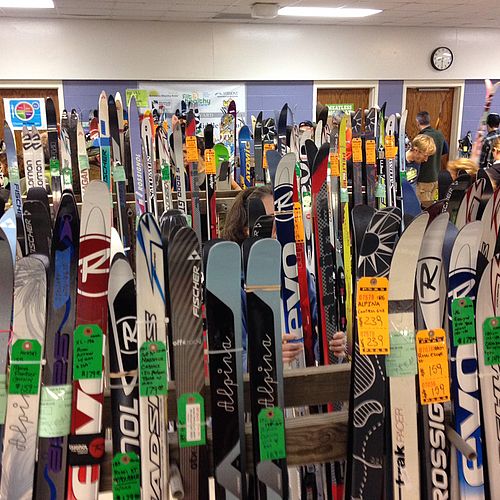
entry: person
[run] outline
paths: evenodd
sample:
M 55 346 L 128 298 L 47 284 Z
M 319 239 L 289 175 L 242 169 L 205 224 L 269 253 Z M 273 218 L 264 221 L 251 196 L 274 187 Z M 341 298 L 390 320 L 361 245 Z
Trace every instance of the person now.
M 431 127 L 430 122 L 431 121 L 430 114 L 426 111 L 420 111 L 416 117 L 417 125 L 421 134 L 429 135 L 434 140 L 436 151 L 434 154 L 429 156 L 427 160 L 421 163 L 419 174 L 417 180 L 417 196 L 422 204 L 428 206 L 438 198 L 438 174 L 440 170 L 441 160 L 441 156 L 448 153 L 448 146 L 442 132 Z
M 261 200 L 268 215 L 274 214 L 274 203 L 272 191 L 269 186 L 259 186 L 250 188 L 239 193 L 235 198 L 232 206 L 227 215 L 222 235 L 224 239 L 237 242 L 240 246 L 245 239 L 249 237 L 248 216 L 248 207 L 250 199 L 257 198 Z M 290 363 L 299 356 L 303 349 L 303 344 L 295 342 L 296 336 L 292 334 L 283 334 L 282 356 L 284 363 Z M 345 333 L 340 331 L 335 334 L 330 342 L 329 347 L 336 357 L 340 358 L 345 357 L 347 342 Z M 309 297 L 311 304 L 311 308 L 313 323 L 317 325 L 317 318 L 316 297 L 312 283 L 312 279 L 309 279 Z M 244 341 L 243 343 L 246 347 L 246 322 L 244 319 Z M 245 301 L 244 291 L 242 293 L 242 300 Z M 275 233 L 273 229 L 273 237 Z
M 448 191 L 453 182 L 454 182 L 460 178 L 469 182 L 472 183 L 477 173 L 478 169 L 477 164 L 468 158 L 461 158 L 447 162 L 446 168 L 441 170 L 439 174 L 439 199 L 443 199 L 447 197 Z
M 500 184 L 500 137 L 498 137 L 493 141 L 491 150 L 493 157 L 493 163 L 488 167 L 485 170 L 489 177 L 493 187 L 495 190 Z
M 500 137 L 500 115 L 496 113 L 490 113 L 487 117 L 486 122 L 487 130 L 487 134 L 485 137 L 482 145 L 479 163 L 479 168 L 485 168 L 490 167 L 494 160 L 492 148 L 493 143 L 496 139 Z
M 429 157 L 435 154 L 436 150 L 435 142 L 431 136 L 423 134 L 418 134 L 411 142 L 410 148 L 406 152 L 405 159 L 406 157 L 406 178 L 410 183 L 416 179 L 419 173 L 421 164 L 427 161 Z

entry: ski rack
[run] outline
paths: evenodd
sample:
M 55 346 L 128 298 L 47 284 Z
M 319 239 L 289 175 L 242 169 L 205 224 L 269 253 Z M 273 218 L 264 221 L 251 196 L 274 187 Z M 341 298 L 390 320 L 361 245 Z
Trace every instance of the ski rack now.
M 350 373 L 351 363 L 322 366 L 284 371 L 284 385 L 285 407 L 317 406 L 334 401 L 346 401 L 344 410 L 337 412 L 289 418 L 285 419 L 287 458 L 287 464 L 292 467 L 314 463 L 323 463 L 345 458 L 347 453 L 347 431 L 348 417 L 347 402 L 349 397 Z M 100 491 L 108 491 L 112 490 L 111 454 L 108 450 L 101 465 Z M 177 402 L 175 396 L 175 382 L 170 382 L 168 396 L 168 419 L 175 420 L 177 412 Z M 248 467 L 252 467 L 253 459 L 251 425 L 247 424 L 245 429 L 247 460 Z M 103 425 L 106 429 L 111 427 L 111 413 L 109 391 L 105 395 Z M 176 433 L 169 433 L 170 459 L 175 461 L 178 457 L 178 442 Z M 245 408 L 250 408 L 248 374 L 244 374 Z M 209 392 L 209 386 L 205 386 L 204 398 L 207 418 L 211 415 Z M 209 448 L 210 469 L 213 474 L 213 465 L 211 461 L 211 430 L 209 426 L 207 436 L 207 444 Z

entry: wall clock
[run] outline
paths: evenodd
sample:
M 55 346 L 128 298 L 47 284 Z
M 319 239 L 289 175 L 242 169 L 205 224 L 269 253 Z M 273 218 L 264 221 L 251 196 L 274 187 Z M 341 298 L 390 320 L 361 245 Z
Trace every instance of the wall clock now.
M 439 71 L 443 71 L 447 69 L 452 65 L 453 61 L 453 54 L 451 50 L 447 47 L 438 47 L 432 52 L 431 59 L 431 64 L 433 68 Z

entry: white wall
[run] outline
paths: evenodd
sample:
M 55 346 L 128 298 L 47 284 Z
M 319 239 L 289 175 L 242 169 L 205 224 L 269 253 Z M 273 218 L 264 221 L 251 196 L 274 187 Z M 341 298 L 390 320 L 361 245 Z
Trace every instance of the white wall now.
M 90 21 L 1 18 L 0 80 L 70 79 L 211 80 L 326 80 L 431 79 L 500 78 L 500 50 L 493 48 L 500 46 L 500 30 L 474 29 L 314 26 L 234 24 L 192 24 L 149 22 Z M 455 62 L 451 69 L 442 73 L 433 70 L 429 62 L 431 50 L 441 45 L 449 46 L 455 53 Z

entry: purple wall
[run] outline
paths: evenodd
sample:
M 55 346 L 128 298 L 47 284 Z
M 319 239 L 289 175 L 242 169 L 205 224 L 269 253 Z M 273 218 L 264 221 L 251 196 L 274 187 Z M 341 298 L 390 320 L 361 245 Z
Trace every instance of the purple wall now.
M 385 102 L 387 102 L 386 111 L 386 116 L 397 113 L 401 113 L 403 89 L 403 80 L 380 80 L 379 83 L 378 100 L 378 104 L 381 105 Z
M 295 122 L 298 123 L 305 120 L 313 120 L 313 81 L 298 81 L 296 82 L 249 82 L 246 84 L 247 102 L 247 116 L 257 116 L 260 111 L 263 111 L 263 117 L 273 117 L 278 114 L 284 104 L 288 103 L 293 113 Z

